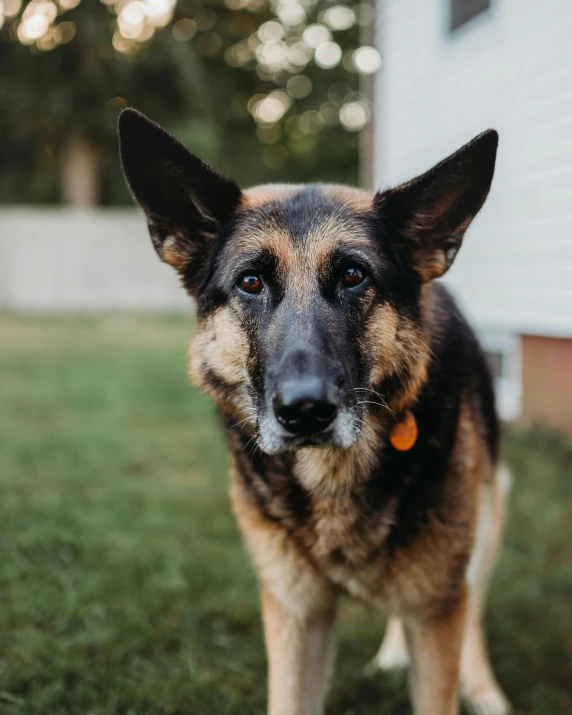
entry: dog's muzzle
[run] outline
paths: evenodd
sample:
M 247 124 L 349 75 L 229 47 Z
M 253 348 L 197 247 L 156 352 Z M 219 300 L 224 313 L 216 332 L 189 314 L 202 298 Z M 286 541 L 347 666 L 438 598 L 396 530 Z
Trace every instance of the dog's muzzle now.
M 338 412 L 338 403 L 336 391 L 330 381 L 314 376 L 306 376 L 295 379 L 288 379 L 278 386 L 272 403 L 275 416 L 279 423 L 289 432 L 295 435 L 306 436 L 324 431 L 334 420 Z

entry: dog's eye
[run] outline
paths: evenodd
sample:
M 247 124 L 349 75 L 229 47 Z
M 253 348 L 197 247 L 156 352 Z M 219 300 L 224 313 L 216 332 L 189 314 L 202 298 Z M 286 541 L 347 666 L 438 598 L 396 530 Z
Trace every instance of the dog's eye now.
M 238 283 L 238 287 L 243 291 L 250 294 L 259 294 L 263 289 L 263 282 L 259 275 L 253 272 L 247 272 L 240 277 Z
M 342 287 L 347 288 L 352 288 L 361 284 L 365 279 L 365 272 L 359 267 L 351 264 L 343 269 L 340 280 Z

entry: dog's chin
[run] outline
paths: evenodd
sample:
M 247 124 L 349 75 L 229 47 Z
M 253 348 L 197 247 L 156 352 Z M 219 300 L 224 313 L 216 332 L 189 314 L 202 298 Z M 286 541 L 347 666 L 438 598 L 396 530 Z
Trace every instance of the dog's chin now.
M 355 427 L 353 418 L 346 424 L 337 418 L 332 425 L 322 431 L 305 435 L 295 435 L 288 432 L 275 420 L 261 420 L 258 426 L 258 445 L 263 452 L 271 456 L 279 455 L 283 453 L 294 452 L 309 447 L 327 447 L 339 449 L 348 449 L 354 445 L 359 438 L 360 431 Z

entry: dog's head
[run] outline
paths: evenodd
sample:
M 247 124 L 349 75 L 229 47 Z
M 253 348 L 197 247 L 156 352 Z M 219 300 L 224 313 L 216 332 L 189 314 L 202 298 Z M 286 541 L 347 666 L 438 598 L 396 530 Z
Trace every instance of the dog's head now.
M 488 130 L 425 174 L 398 188 L 376 194 L 340 186 L 271 185 L 243 191 L 199 160 L 162 129 L 133 110 L 124 111 L 120 119 L 121 156 L 128 183 L 146 215 L 153 244 L 160 257 L 175 268 L 198 305 L 197 331 L 192 350 L 192 372 L 196 381 L 211 392 L 224 411 L 252 430 L 261 448 L 270 455 L 312 444 L 348 448 L 357 441 L 369 409 L 401 410 L 423 381 L 428 355 L 425 332 L 424 299 L 428 284 L 448 271 L 460 247 L 466 229 L 486 198 L 493 175 L 498 135 Z

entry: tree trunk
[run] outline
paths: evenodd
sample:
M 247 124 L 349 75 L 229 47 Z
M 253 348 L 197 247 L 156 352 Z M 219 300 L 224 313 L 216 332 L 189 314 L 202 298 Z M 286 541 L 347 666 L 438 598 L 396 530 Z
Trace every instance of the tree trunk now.
M 87 207 L 97 205 L 99 198 L 99 182 L 97 149 L 95 143 L 86 135 L 72 135 L 68 140 L 64 149 L 63 161 L 61 169 L 61 191 L 63 204 L 78 207 Z

